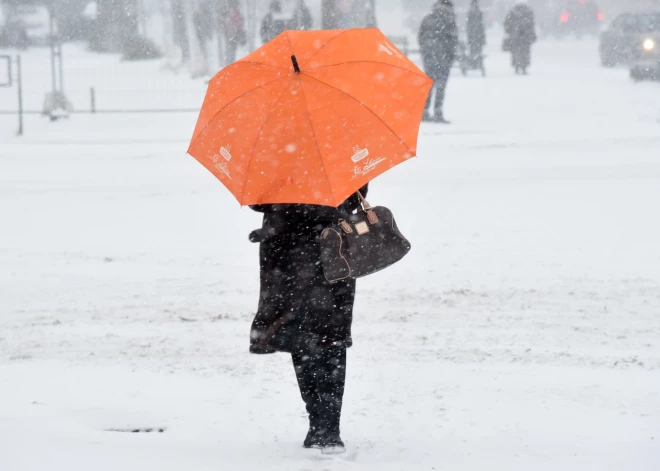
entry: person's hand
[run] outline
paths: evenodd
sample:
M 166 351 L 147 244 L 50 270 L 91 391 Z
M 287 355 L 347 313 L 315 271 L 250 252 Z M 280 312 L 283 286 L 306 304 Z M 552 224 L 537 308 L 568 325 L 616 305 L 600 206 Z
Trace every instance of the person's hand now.
M 263 228 L 252 231 L 249 235 L 249 240 L 253 243 L 261 243 L 265 241 L 276 234 L 275 228 L 269 227 L 267 228 Z

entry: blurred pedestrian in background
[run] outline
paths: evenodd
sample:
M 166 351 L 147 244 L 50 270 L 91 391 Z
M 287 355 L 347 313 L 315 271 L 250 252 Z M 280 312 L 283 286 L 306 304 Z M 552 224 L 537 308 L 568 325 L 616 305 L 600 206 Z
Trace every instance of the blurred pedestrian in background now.
M 212 6 L 208 0 L 197 0 L 191 3 L 193 10 L 193 24 L 195 34 L 201 55 L 200 61 L 195 60 L 196 64 L 193 76 L 204 76 L 208 74 L 209 68 L 208 42 L 213 36 L 215 29 L 212 12 Z
M 466 27 L 467 35 L 467 39 L 470 57 L 472 59 L 478 58 L 482 56 L 484 46 L 486 45 L 486 32 L 484 22 L 483 13 L 479 4 L 479 0 L 471 0 L 471 2 L 467 17 L 467 23 Z
M 299 30 L 311 30 L 313 27 L 313 19 L 311 13 L 304 0 L 298 0 L 291 24 L 290 29 Z
M 243 16 L 240 9 L 239 0 L 229 0 L 225 5 L 224 11 L 221 14 L 221 20 L 224 32 L 226 46 L 225 50 L 226 66 L 236 61 L 236 52 L 239 45 L 245 45 L 247 41 L 247 34 L 245 30 L 245 24 Z
M 458 30 L 456 22 L 456 17 L 452 0 L 438 0 L 433 7 L 432 11 L 422 22 L 418 36 L 418 40 L 421 50 L 425 73 L 434 80 L 434 85 L 429 95 L 423 118 L 424 120 L 442 123 L 449 123 L 444 119 L 443 108 L 446 88 L 451 69 L 455 59 L 458 42 Z M 434 116 L 431 115 L 431 109 L 434 89 L 435 95 Z
M 262 41 L 264 44 L 270 41 L 283 32 L 289 27 L 290 19 L 288 22 L 282 12 L 282 5 L 280 0 L 272 0 L 269 7 L 269 11 L 262 21 L 260 32 Z
M 508 14 L 505 20 L 504 26 L 506 35 L 504 42 L 503 49 L 512 53 L 512 66 L 514 67 L 516 74 L 527 74 L 531 63 L 531 47 L 536 42 L 537 38 L 535 30 L 535 24 L 534 13 L 524 0 L 520 0 L 512 9 Z

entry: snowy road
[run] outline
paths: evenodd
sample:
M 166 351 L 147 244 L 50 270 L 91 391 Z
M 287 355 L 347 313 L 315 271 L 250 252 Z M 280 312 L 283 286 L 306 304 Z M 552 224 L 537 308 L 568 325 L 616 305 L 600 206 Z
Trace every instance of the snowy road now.
M 446 111 L 452 126 L 423 124 L 418 157 L 373 182 L 372 203 L 391 206 L 414 249 L 399 265 L 359 283 L 343 427 L 348 454 L 329 461 L 299 447 L 307 426 L 290 362 L 284 355 L 257 358 L 247 355 L 249 321 L 257 303 L 257 247 L 247 242 L 247 234 L 260 223 L 257 214 L 240 209 L 218 182 L 185 153 L 195 115 L 81 116 L 53 124 L 29 117 L 27 137 L 12 138 L 13 117 L 0 118 L 0 471 L 173 470 L 471 470 L 654 471 L 660 468 L 660 219 L 660 85 L 631 83 L 625 71 L 598 68 L 595 42 L 541 42 L 530 77 L 515 77 L 494 42 L 488 62 L 489 78 L 453 76 Z M 163 434 L 120 434 L 104 429 L 166 426 Z

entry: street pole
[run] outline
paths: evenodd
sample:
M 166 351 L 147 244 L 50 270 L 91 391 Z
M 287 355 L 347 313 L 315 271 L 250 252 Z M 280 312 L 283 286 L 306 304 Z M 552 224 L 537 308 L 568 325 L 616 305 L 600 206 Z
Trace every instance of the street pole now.
M 257 17 L 257 13 L 256 0 L 247 0 L 247 30 L 248 48 L 250 53 L 256 49 L 257 23 L 258 25 Z
M 54 9 L 52 6 L 48 8 L 49 14 L 49 35 L 51 66 L 52 91 L 54 94 L 57 90 L 56 75 L 56 64 L 55 37 L 55 28 Z
M 23 106 L 23 101 L 22 78 L 22 71 L 21 56 L 17 55 L 16 59 L 17 67 L 17 75 L 18 97 L 18 110 L 19 126 L 18 130 L 17 135 L 22 136 L 24 131 L 23 114 L 24 113 Z

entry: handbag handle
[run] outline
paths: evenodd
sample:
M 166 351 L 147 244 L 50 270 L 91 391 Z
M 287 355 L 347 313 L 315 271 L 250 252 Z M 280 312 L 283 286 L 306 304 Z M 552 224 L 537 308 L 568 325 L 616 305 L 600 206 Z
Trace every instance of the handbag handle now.
M 372 225 L 378 223 L 378 218 L 377 214 L 373 211 L 371 206 L 363 196 L 359 190 L 357 193 L 360 199 L 363 212 L 365 212 L 367 216 L 368 220 Z
M 359 190 L 358 192 L 357 190 L 357 194 L 360 200 L 360 201 L 363 211 L 367 212 L 372 210 L 372 208 L 371 206 L 364 197 Z

